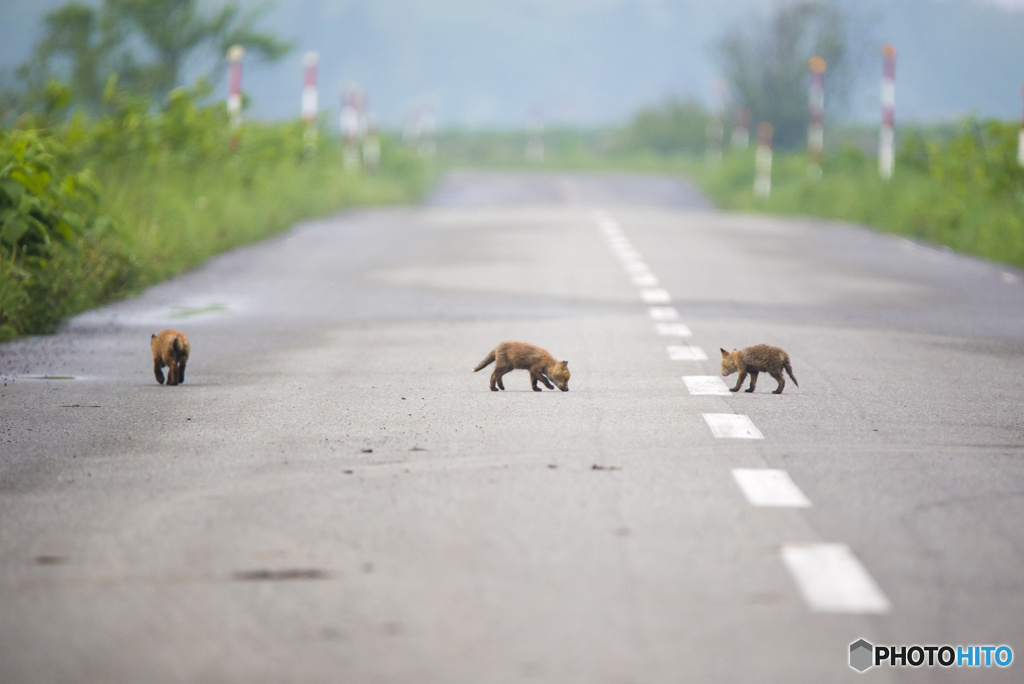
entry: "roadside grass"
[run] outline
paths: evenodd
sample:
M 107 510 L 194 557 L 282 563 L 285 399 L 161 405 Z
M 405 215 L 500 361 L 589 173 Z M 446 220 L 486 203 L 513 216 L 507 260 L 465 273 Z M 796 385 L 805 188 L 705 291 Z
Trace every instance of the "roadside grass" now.
M 491 168 L 611 172 L 623 171 L 677 175 L 691 179 L 721 209 L 819 217 L 867 225 L 883 231 L 942 245 L 957 251 L 1024 268 L 1024 170 L 1016 162 L 1019 123 L 968 119 L 927 128 L 904 128 L 894 177 L 886 182 L 879 177 L 875 157 L 861 151 L 871 132 L 857 129 L 835 132 L 836 150 L 825 157 L 821 179 L 811 179 L 805 152 L 776 152 L 773 160 L 771 196 L 765 199 L 754 196 L 754 148 L 743 152 L 727 151 L 720 164 L 710 164 L 698 155 L 681 153 L 664 154 L 623 144 L 624 135 L 613 130 L 562 132 L 552 137 L 543 163 L 528 162 L 525 157 L 526 135 L 468 134 L 461 140 L 452 132 L 454 143 L 442 159 L 450 168 L 468 165 Z M 487 142 L 498 144 L 489 154 Z
M 40 156 L 49 159 L 48 186 L 58 186 L 76 174 L 70 169 L 85 168 L 94 181 L 94 199 L 84 211 L 103 220 L 72 221 L 72 228 L 56 222 L 35 227 L 42 237 L 29 245 L 30 232 L 0 243 L 0 342 L 23 335 L 53 333 L 65 319 L 87 309 L 137 293 L 147 286 L 199 266 L 217 253 L 279 233 L 299 221 L 351 207 L 413 203 L 423 196 L 433 179 L 433 167 L 403 148 L 385 141 L 381 169 L 376 173 L 345 171 L 339 141 L 324 137 L 315 158 L 308 160 L 293 148 L 278 154 L 260 150 L 182 160 L 131 155 L 110 158 L 69 154 L 43 134 L 39 137 Z M 74 213 L 61 204 L 53 214 L 67 217 Z M 7 178 L 0 190 L 13 187 L 16 178 Z M 289 138 L 291 130 L 276 130 L 274 136 Z M 4 211 L 9 215 L 19 205 L 12 201 Z
M 956 251 L 1024 268 L 1024 207 L 1018 194 L 988 192 L 979 182 L 960 188 L 946 178 L 938 178 L 910 164 L 898 164 L 894 177 L 887 181 L 880 179 L 874 160 L 853 148 L 825 158 L 820 181 L 809 177 L 807 157 L 801 154 L 774 155 L 770 198 L 757 198 L 753 192 L 754 152 L 728 155 L 718 167 L 691 159 L 683 173 L 694 180 L 717 205 L 723 209 L 828 218 L 871 226 L 883 231 L 946 246 Z
M 201 166 L 193 170 L 113 168 L 99 175 L 105 187 L 103 205 L 121 232 L 134 261 L 139 264 L 139 286 L 147 285 L 194 268 L 220 252 L 269 237 L 304 219 L 326 215 L 343 208 L 413 203 L 422 196 L 431 181 L 427 168 L 406 151 L 397 147 L 388 149 L 385 163 L 379 174 L 344 171 L 340 154 L 324 149 L 313 164 L 289 158 L 270 165 L 245 167 L 233 164 Z

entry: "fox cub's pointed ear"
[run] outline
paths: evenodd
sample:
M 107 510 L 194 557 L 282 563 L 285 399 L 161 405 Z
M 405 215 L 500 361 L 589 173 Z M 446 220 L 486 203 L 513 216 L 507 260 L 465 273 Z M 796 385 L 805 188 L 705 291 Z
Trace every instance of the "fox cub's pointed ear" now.
M 151 339 L 155 339 L 156 338 L 156 334 L 151 334 Z
M 564 360 L 560 362 L 563 367 L 567 367 L 568 363 L 568 361 L 567 360 Z
M 724 348 L 720 348 L 721 354 L 722 352 L 723 357 L 728 355 L 728 353 Z

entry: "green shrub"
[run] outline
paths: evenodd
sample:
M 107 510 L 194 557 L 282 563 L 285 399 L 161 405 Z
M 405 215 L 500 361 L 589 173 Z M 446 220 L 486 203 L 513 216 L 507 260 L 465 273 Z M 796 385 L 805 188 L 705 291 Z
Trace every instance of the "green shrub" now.
M 753 152 L 728 155 L 718 168 L 691 164 L 689 168 L 704 190 L 723 208 L 815 215 L 867 224 L 891 232 L 946 245 L 958 251 L 1024 267 L 1024 170 L 1017 164 L 1018 123 L 966 120 L 953 127 L 944 126 L 934 131 L 909 131 L 898 152 L 895 176 L 887 182 L 879 178 L 875 159 L 850 146 L 826 157 L 821 180 L 811 180 L 805 154 L 775 154 L 770 199 L 755 198 L 752 192 L 754 171 Z
M 210 91 L 204 84 L 172 91 L 163 106 L 157 109 L 149 99 L 121 92 L 111 78 L 104 95 L 105 114 L 92 120 L 79 113 L 59 125 L 51 125 L 49 116 L 23 118 L 14 129 L 0 131 L 0 340 L 51 331 L 69 316 L 194 267 L 221 251 L 266 237 L 306 217 L 321 215 L 345 206 L 410 202 L 425 190 L 431 174 L 418 157 L 385 141 L 382 169 L 378 174 L 346 173 L 342 167 L 341 142 L 320 132 L 316 154 L 307 149 L 302 122 L 247 123 L 233 130 L 221 103 L 203 106 L 198 101 Z

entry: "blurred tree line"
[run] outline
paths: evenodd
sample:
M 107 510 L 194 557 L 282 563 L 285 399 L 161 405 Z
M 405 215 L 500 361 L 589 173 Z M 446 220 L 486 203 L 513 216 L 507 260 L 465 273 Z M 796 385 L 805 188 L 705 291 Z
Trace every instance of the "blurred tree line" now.
M 735 111 L 743 107 L 751 113 L 753 126 L 760 122 L 770 122 L 774 129 L 774 145 L 783 150 L 806 145 L 808 118 L 808 61 L 813 55 L 826 59 L 826 107 L 834 114 L 848 102 L 856 71 L 853 56 L 860 41 L 861 26 L 849 9 L 832 0 L 803 0 L 778 6 L 770 15 L 750 18 L 728 29 L 713 47 L 713 54 L 728 87 L 724 125 L 727 135 Z M 631 120 L 623 143 L 626 148 L 641 149 L 665 155 L 680 153 L 701 154 L 705 148 L 709 112 L 696 100 L 669 100 L 661 105 L 643 108 Z
M 52 110 L 55 104 L 49 84 L 55 79 L 70 86 L 70 99 L 63 103 L 96 115 L 103 107 L 105 90 L 110 75 L 115 74 L 119 88 L 135 94 L 147 95 L 160 104 L 182 80 L 182 72 L 192 60 L 203 60 L 208 66 L 203 73 L 207 79 L 216 83 L 226 68 L 226 51 L 231 45 L 240 44 L 259 58 L 270 61 L 279 59 L 292 48 L 288 42 L 254 28 L 266 8 L 243 12 L 237 4 L 228 3 L 210 17 L 199 11 L 197 0 L 105 0 L 97 7 L 80 2 L 71 2 L 45 15 L 43 37 L 34 48 L 32 56 L 17 68 L 13 82 L 9 82 L 0 94 L 0 121 L 29 112 Z
M 824 58 L 828 67 L 825 76 L 826 107 L 834 111 L 848 100 L 854 76 L 851 60 L 851 31 L 853 27 L 848 11 L 836 2 L 804 1 L 778 6 L 770 16 L 730 29 L 717 43 L 714 52 L 731 94 L 731 104 L 735 107 L 744 107 L 751 112 L 754 124 L 767 121 L 774 126 L 774 144 L 781 148 L 794 148 L 806 143 L 808 116 L 808 60 L 815 55 Z
M 626 132 L 624 144 L 625 149 L 639 149 L 653 152 L 661 155 L 684 154 L 700 154 L 704 152 L 708 114 L 701 104 L 694 100 L 677 100 L 671 99 L 658 106 L 652 106 L 641 109 L 633 118 Z

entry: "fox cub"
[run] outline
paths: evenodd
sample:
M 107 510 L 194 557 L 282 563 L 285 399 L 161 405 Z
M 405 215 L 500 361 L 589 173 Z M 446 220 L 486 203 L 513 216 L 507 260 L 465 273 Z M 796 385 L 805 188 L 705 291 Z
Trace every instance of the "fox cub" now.
M 151 347 L 153 352 L 155 377 L 160 384 L 164 383 L 163 367 L 168 366 L 167 385 L 177 385 L 184 382 L 186 364 L 190 353 L 190 346 L 188 338 L 185 334 L 179 331 L 169 329 L 151 336 Z
M 541 348 L 527 343 L 506 341 L 498 345 L 473 371 L 477 372 L 493 362 L 496 364 L 490 380 L 490 390 L 496 391 L 505 389 L 502 380 L 504 375 L 515 369 L 529 370 L 532 389 L 539 392 L 538 381 L 542 382 L 548 389 L 555 389 L 552 383 L 564 392 L 569 391 L 568 384 L 570 373 L 566 361 L 558 361 L 548 352 Z
M 776 394 L 782 394 L 785 384 L 782 370 L 786 371 L 796 386 L 800 387 L 792 371 L 788 354 L 780 348 L 762 344 L 730 352 L 721 348 L 722 358 L 722 377 L 727 376 L 739 370 L 739 376 L 736 386 L 730 389 L 733 393 L 740 389 L 749 373 L 750 377 L 750 385 L 746 392 L 754 392 L 759 372 L 768 372 L 778 383 L 778 388 L 772 392 Z

